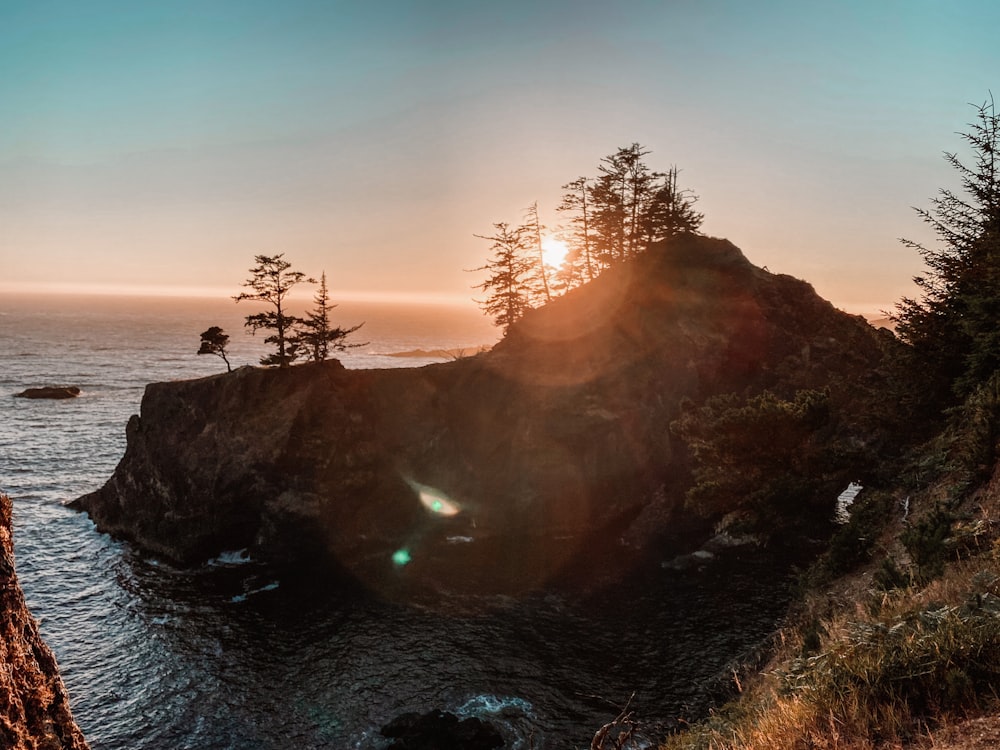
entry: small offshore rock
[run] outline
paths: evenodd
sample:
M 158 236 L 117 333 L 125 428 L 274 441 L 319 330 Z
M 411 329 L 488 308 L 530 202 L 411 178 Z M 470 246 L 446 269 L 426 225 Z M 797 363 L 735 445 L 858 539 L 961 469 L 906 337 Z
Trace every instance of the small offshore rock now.
M 68 399 L 77 397 L 81 392 L 81 388 L 74 386 L 45 386 L 47 387 L 29 388 L 14 395 L 18 397 L 32 399 Z
M 661 568 L 677 571 L 684 571 L 700 567 L 714 560 L 716 555 L 709 551 L 704 549 L 700 549 L 692 553 L 678 556 L 671 560 L 661 563 Z
M 422 714 L 413 712 L 402 714 L 381 729 L 382 736 L 395 740 L 387 750 L 492 750 L 504 747 L 504 741 L 498 730 L 491 725 L 477 718 L 459 719 L 456 715 L 438 710 Z

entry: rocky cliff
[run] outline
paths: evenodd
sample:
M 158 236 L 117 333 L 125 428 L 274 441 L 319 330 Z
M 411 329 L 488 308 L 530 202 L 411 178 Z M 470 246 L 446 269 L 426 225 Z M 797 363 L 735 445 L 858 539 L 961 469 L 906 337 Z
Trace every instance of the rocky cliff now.
M 40 637 L 36 623 L 28 611 L 15 574 L 11 526 L 12 503 L 7 496 L 0 494 L 0 748 L 7 750 L 86 750 L 88 744 L 73 720 L 66 691 L 59 674 L 54 656 Z
M 321 556 L 383 592 L 420 578 L 458 589 L 510 591 L 539 585 L 590 554 L 598 539 L 640 545 L 675 522 L 682 472 L 668 428 L 682 400 L 741 389 L 814 387 L 834 382 L 844 399 L 881 357 L 878 334 L 860 319 L 835 310 L 803 281 L 757 269 L 728 241 L 692 236 L 661 246 L 528 315 L 491 352 L 458 361 L 414 369 L 352 371 L 333 361 L 278 369 L 247 368 L 199 380 L 148 385 L 139 415 L 128 422 L 126 454 L 105 487 L 75 502 L 104 530 L 130 539 L 155 554 L 190 564 L 225 550 L 249 547 L 254 555 L 281 563 Z

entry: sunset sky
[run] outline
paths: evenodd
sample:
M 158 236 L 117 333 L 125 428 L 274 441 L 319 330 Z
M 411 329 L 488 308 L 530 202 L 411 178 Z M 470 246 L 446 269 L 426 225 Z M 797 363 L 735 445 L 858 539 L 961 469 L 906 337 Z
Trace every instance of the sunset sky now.
M 1000 2 L 744 0 L 421 2 L 253 1 L 173 2 L 4 0 L 0 5 L 0 289 L 200 289 L 235 294 L 255 255 L 279 253 L 310 275 L 326 270 L 334 295 L 470 298 L 477 277 L 462 270 L 482 264 L 488 245 L 472 235 L 490 232 L 493 221 L 520 222 L 522 209 L 537 199 L 543 222 L 556 225 L 561 184 L 595 172 L 599 158 L 635 141 L 648 147 L 653 169 L 679 166 L 681 184 L 699 194 L 705 233 L 732 239 L 754 263 L 810 280 L 821 294 L 850 311 L 878 311 L 908 292 L 920 261 L 896 239 L 927 237 L 911 206 L 926 206 L 938 188 L 955 182 L 940 153 L 961 148 L 957 135 L 992 88 L 1000 96 Z

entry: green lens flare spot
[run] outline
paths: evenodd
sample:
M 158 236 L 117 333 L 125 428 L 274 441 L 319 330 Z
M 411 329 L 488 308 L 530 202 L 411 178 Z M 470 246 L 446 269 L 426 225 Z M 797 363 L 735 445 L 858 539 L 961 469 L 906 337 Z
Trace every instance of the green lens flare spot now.
M 404 548 L 393 553 L 392 558 L 393 563 L 398 567 L 402 567 L 411 562 L 411 557 L 410 552 Z

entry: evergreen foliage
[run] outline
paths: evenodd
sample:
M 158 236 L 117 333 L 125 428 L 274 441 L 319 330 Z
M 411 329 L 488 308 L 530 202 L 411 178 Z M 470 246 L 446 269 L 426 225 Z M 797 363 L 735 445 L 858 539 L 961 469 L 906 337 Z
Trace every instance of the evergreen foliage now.
M 201 342 L 197 355 L 210 354 L 218 356 L 223 359 L 227 367 L 227 372 L 231 372 L 231 366 L 227 356 L 226 348 L 230 339 L 229 335 L 224 333 L 222 328 L 217 326 L 212 326 L 200 335 Z
M 498 233 L 493 236 L 474 235 L 494 242 L 494 257 L 476 271 L 488 270 L 492 276 L 475 287 L 491 293 L 480 305 L 506 331 L 525 311 L 598 276 L 603 269 L 645 251 L 651 243 L 684 233 L 697 233 L 704 216 L 693 208 L 697 198 L 691 191 L 678 188 L 678 171 L 675 166 L 665 173 L 652 171 L 643 159 L 651 153 L 637 142 L 599 160 L 597 178 L 580 177 L 562 186 L 565 193 L 557 209 L 567 221 L 559 233 L 568 249 L 565 260 L 557 270 L 546 265 L 543 250 L 543 233 L 547 228 L 541 223 L 537 201 L 528 206 L 524 223 L 513 229 L 506 223 L 493 224 Z
M 605 268 L 614 263 L 633 256 L 646 249 L 650 243 L 683 233 L 697 233 L 704 216 L 693 208 L 697 198 L 692 192 L 678 188 L 678 171 L 675 166 L 665 173 L 652 171 L 643 160 L 650 152 L 637 142 L 601 159 L 598 177 L 587 184 L 589 214 L 586 223 L 592 234 L 588 238 L 600 268 Z M 579 206 L 581 202 L 575 193 L 565 195 L 563 205 Z
M 660 181 L 653 185 L 648 204 L 644 208 L 641 221 L 641 226 L 645 244 L 661 241 L 680 234 L 697 233 L 705 216 L 694 209 L 695 196 L 688 190 L 683 190 L 678 187 L 678 171 L 676 167 L 672 167 L 667 173 L 658 176 Z
M 565 193 L 557 210 L 568 216 L 569 225 L 563 235 L 568 244 L 569 252 L 561 274 L 566 278 L 566 287 L 594 280 L 599 272 L 598 264 L 592 239 L 592 208 L 589 198 L 589 180 L 585 177 L 580 177 L 562 186 Z
M 511 229 L 507 222 L 494 223 L 495 232 L 492 236 L 475 235 L 491 242 L 492 255 L 484 266 L 471 270 L 488 272 L 488 277 L 480 284 L 475 287 L 488 293 L 487 299 L 478 302 L 483 309 L 506 334 L 511 325 L 519 319 L 531 306 L 531 275 L 535 264 L 528 258 L 524 226 Z
M 266 303 L 274 309 L 247 316 L 245 324 L 254 335 L 259 329 L 275 331 L 265 338 L 265 342 L 276 346 L 276 351 L 261 358 L 261 365 L 286 367 L 301 355 L 300 346 L 295 336 L 295 328 L 303 323 L 301 318 L 288 314 L 287 310 L 286 297 L 293 287 L 300 283 L 316 283 L 314 279 L 309 278 L 302 272 L 290 270 L 291 264 L 283 259 L 283 253 L 272 256 L 258 255 L 254 257 L 257 265 L 250 269 L 251 275 L 243 285 L 252 291 L 240 293 L 232 298 L 238 303 L 245 300 Z
M 976 107 L 976 119 L 961 136 L 973 155 L 970 167 L 955 153 L 945 153 L 946 160 L 960 175 L 962 193 L 942 188 L 929 209 L 917 209 L 918 215 L 935 231 L 939 244 L 932 248 L 906 239 L 903 243 L 919 252 L 927 267 L 926 273 L 914 279 L 921 292 L 920 299 L 904 298 L 898 305 L 894 317 L 901 337 L 912 346 L 910 366 L 928 386 L 927 399 L 945 407 L 968 394 L 1000 367 L 1000 183 L 1000 119 L 992 100 Z
M 347 343 L 346 338 L 362 327 L 363 323 L 347 328 L 333 327 L 330 320 L 330 311 L 337 305 L 330 305 L 325 270 L 321 275 L 317 292 L 314 298 L 314 307 L 299 323 L 293 338 L 294 342 L 302 348 L 306 359 L 313 361 L 325 361 L 329 356 L 331 351 L 343 351 L 347 349 L 366 345 L 366 343 Z
M 832 422 L 828 391 L 804 390 L 797 392 L 792 400 L 785 400 L 768 391 L 749 398 L 729 394 L 709 398 L 701 408 L 685 403 L 680 418 L 671 425 L 672 431 L 686 443 L 694 461 L 694 483 L 686 497 L 687 506 L 704 517 L 715 517 L 736 511 L 749 513 L 755 526 L 777 528 L 808 520 L 807 509 L 814 507 L 816 491 L 824 482 L 828 462 L 833 452 L 828 427 Z
M 525 210 L 525 222 L 520 226 L 524 236 L 526 253 L 529 247 L 532 263 L 531 297 L 540 304 L 544 304 L 552 300 L 553 293 L 550 277 L 550 270 L 545 263 L 542 236 L 542 232 L 545 228 L 540 221 L 538 211 L 538 205 L 536 200 Z

